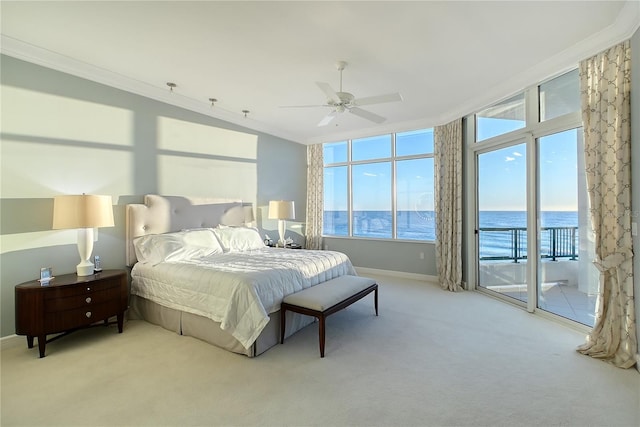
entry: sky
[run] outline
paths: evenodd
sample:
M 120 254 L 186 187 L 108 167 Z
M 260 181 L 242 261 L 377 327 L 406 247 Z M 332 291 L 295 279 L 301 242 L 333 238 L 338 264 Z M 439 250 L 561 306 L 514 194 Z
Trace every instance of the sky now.
M 539 173 L 539 205 L 541 211 L 577 211 L 577 130 L 573 129 L 538 139 Z M 524 143 L 478 155 L 478 202 L 479 210 L 526 210 L 526 147 Z

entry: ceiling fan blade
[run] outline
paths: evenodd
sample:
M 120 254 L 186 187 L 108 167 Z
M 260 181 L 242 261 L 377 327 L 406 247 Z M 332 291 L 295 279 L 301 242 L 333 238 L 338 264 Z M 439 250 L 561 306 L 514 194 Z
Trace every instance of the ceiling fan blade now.
M 333 111 L 326 116 L 319 122 L 317 126 L 319 127 L 328 125 L 332 120 L 336 117 L 337 113 L 336 111 Z
M 401 94 L 397 93 L 391 93 L 393 94 L 388 94 L 376 96 L 361 98 L 354 100 L 353 104 L 360 106 L 376 104 L 401 101 L 403 100 Z
M 361 109 L 357 107 L 353 107 L 348 110 L 348 111 L 360 117 L 371 121 L 377 123 L 381 123 L 383 122 L 387 119 L 378 115 L 365 110 Z
M 331 87 L 328 83 L 320 82 L 316 82 L 316 84 L 323 92 L 327 97 L 328 100 L 332 101 L 337 104 L 341 103 L 341 101 L 337 94 Z

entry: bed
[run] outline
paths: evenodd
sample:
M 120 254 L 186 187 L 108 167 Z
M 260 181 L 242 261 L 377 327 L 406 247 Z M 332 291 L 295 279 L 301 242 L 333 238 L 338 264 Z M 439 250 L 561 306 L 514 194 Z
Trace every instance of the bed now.
M 130 204 L 126 206 L 126 256 L 132 279 L 131 286 L 130 318 L 143 319 L 179 334 L 194 337 L 233 352 L 255 357 L 279 342 L 280 304 L 285 296 L 295 292 L 345 274 L 356 274 L 348 257 L 340 252 L 297 249 L 270 248 L 265 246 L 258 231 L 247 224 L 253 217 L 252 207 L 239 200 L 199 199 L 174 196 L 146 195 L 143 204 Z M 311 317 L 287 312 L 287 337 L 313 322 Z

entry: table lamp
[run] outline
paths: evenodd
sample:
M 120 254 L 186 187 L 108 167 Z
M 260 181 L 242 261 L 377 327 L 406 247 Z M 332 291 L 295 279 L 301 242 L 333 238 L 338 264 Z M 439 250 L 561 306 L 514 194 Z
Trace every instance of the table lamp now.
M 95 195 L 83 195 L 63 195 L 54 197 L 53 224 L 53 229 L 78 229 L 78 250 L 80 257 L 80 262 L 77 266 L 77 276 L 88 276 L 94 274 L 94 266 L 90 259 L 94 242 L 94 228 L 114 226 L 112 201 L 111 196 Z
M 291 219 L 295 219 L 295 212 L 294 201 L 285 201 L 282 200 L 278 201 L 270 201 L 269 204 L 268 219 L 278 219 L 279 246 L 285 247 L 285 240 L 286 220 Z

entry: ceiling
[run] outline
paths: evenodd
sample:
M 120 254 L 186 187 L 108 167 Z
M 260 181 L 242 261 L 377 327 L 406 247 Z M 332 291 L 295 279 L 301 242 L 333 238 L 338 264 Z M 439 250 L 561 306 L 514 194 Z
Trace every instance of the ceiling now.
M 441 125 L 510 95 L 535 82 L 575 67 L 578 61 L 631 36 L 640 23 L 638 1 L 622 1 L 514 2 L 456 1 L 371 2 L 353 1 L 257 2 L 179 1 L 69 2 L 1 1 L 2 53 L 14 56 L 207 114 L 243 126 L 305 144 Z M 316 126 L 331 110 L 327 107 L 281 108 L 288 105 L 323 105 L 327 99 L 315 82 L 325 82 L 339 90 L 338 60 L 349 63 L 343 73 L 343 89 L 358 98 L 400 92 L 404 101 L 367 106 L 362 108 L 388 119 L 379 125 L 349 113 L 341 114 L 326 127 Z M 171 94 L 166 82 L 178 85 Z M 212 108 L 208 98 L 219 100 Z

